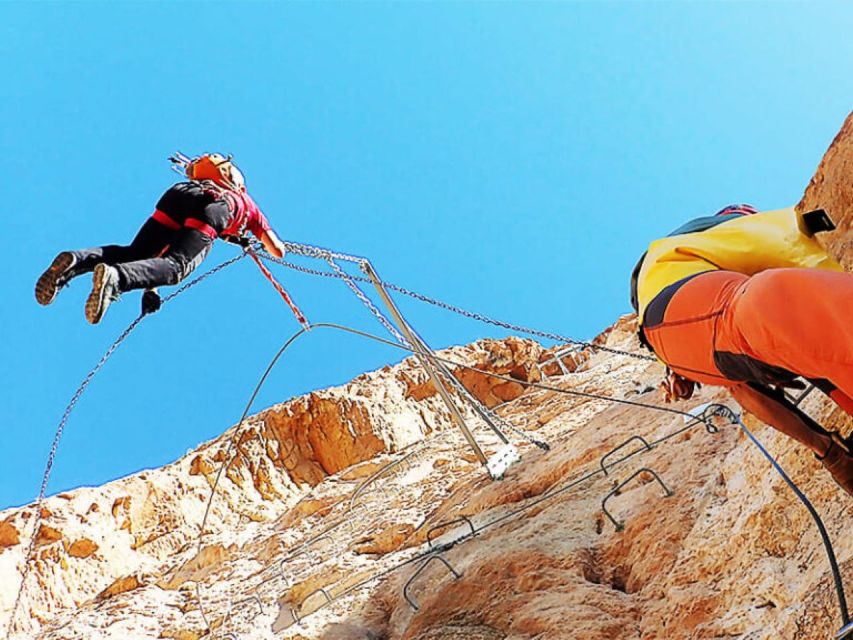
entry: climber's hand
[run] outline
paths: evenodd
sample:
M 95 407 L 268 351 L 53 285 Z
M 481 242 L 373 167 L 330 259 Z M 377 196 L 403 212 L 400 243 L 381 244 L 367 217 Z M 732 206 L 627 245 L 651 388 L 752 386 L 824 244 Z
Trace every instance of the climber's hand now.
M 673 372 L 668 369 L 665 379 L 660 383 L 660 389 L 663 401 L 666 403 L 682 400 L 690 399 L 696 390 L 702 387 L 701 385 L 681 376 L 677 373 Z
M 144 291 L 141 304 L 143 316 L 154 313 L 160 309 L 162 302 L 158 292 L 156 289 L 149 289 Z
M 224 236 L 223 238 L 226 242 L 237 245 L 245 249 L 251 247 L 251 241 L 248 237 L 243 235 L 239 236 L 235 235 L 228 236 Z

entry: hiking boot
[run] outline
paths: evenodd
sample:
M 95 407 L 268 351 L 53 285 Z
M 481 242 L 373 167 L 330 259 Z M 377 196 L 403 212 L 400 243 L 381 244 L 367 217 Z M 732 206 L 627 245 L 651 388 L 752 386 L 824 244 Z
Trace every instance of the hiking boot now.
M 99 323 L 111 303 L 119 299 L 120 295 L 118 271 L 114 267 L 100 262 L 95 268 L 93 274 L 93 287 L 85 305 L 85 313 L 87 321 L 92 324 Z
M 40 276 L 36 284 L 35 291 L 35 296 L 38 303 L 45 306 L 51 304 L 62 287 L 70 280 L 73 275 L 72 271 L 77 262 L 77 260 L 73 254 L 69 252 L 63 252 L 58 254 L 46 271 Z
M 853 498 L 853 456 L 851 452 L 850 442 L 841 438 L 839 434 L 834 432 L 831 436 L 830 446 L 824 456 L 818 458 L 826 469 L 830 472 L 837 483 Z

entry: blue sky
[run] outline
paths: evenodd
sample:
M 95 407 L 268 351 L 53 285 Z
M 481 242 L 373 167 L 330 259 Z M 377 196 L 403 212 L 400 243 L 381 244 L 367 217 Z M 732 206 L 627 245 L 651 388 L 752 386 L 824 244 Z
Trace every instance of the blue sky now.
M 253 193 L 282 237 L 369 256 L 385 279 L 505 320 L 589 338 L 628 310 L 627 274 L 649 241 L 689 218 L 738 200 L 769 209 L 795 203 L 853 103 L 853 8 L 843 3 L 168 3 L 86 3 L 0 3 L 1 136 L 6 243 L 0 274 L 6 298 L 0 308 L 0 451 L 0 507 L 30 501 L 36 494 L 54 429 L 75 387 L 139 309 L 138 294 L 127 294 L 96 328 L 85 323 L 82 309 L 90 280 L 78 279 L 47 309 L 34 303 L 34 281 L 59 250 L 129 241 L 174 177 L 164 160 L 173 150 L 233 152 Z M 96 483 L 168 462 L 235 423 L 256 380 L 277 347 L 297 328 L 289 312 L 249 262 L 241 262 L 147 319 L 93 382 L 68 423 L 49 491 Z M 272 376 L 258 401 L 262 407 L 400 359 L 399 353 L 350 337 L 320 332 L 298 343 Z M 277 272 L 310 319 L 382 331 L 341 283 Z M 402 299 L 400 306 L 434 347 L 463 343 L 502 332 Z M 202 266 L 206 269 L 234 253 L 223 245 Z

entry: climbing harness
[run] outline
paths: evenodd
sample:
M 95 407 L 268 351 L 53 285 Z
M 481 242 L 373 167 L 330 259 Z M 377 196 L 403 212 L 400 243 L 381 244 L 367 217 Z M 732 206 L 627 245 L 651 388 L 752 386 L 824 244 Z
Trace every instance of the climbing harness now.
M 331 596 L 326 592 L 326 605 L 402 567 L 418 561 L 428 562 L 439 554 L 473 537 L 485 528 L 496 526 L 575 486 L 640 453 L 656 446 L 700 424 L 704 424 L 709 433 L 717 431 L 711 420 L 715 417 L 731 417 L 731 410 L 721 405 L 712 405 L 697 416 L 681 410 L 589 392 L 567 389 L 539 382 L 520 380 L 436 355 L 405 321 L 386 291 L 391 290 L 460 315 L 512 331 L 652 362 L 651 357 L 508 323 L 457 307 L 380 280 L 368 260 L 307 245 L 284 243 L 286 250 L 301 255 L 326 260 L 334 272 L 319 271 L 296 265 L 250 248 L 179 288 L 164 299 L 165 303 L 222 269 L 249 255 L 287 303 L 301 325 L 301 329 L 284 343 L 263 374 L 244 410 L 215 479 L 199 532 L 198 544 L 200 550 L 211 507 L 220 479 L 242 430 L 249 412 L 265 380 L 288 347 L 311 329 L 328 328 L 356 335 L 412 353 L 424 366 L 448 406 L 456 408 L 439 376 L 444 376 L 461 398 L 468 402 L 505 444 L 498 465 L 508 466 L 516 453 L 498 426 L 520 434 L 524 433 L 481 405 L 450 372 L 449 366 L 466 369 L 483 375 L 531 388 L 684 416 L 685 426 L 652 442 L 643 441 L 645 447 L 632 451 L 605 467 L 602 460 L 601 468 L 588 473 L 476 528 L 471 524 L 472 533 L 418 555 Z M 310 324 L 264 265 L 262 259 L 305 273 L 342 279 L 394 337 L 396 342 L 345 326 L 331 323 Z M 116 340 L 86 377 L 67 406 L 56 432 L 38 497 L 35 504 L 34 532 L 24 559 L 22 578 L 9 621 L 7 637 L 11 631 L 24 589 L 41 517 L 41 507 L 61 436 L 72 410 L 93 378 L 144 317 L 140 314 Z M 849 638 L 853 634 L 844 597 L 843 586 L 829 539 L 814 509 L 774 460 L 774 466 L 806 505 L 819 527 L 830 558 L 845 627 L 836 638 Z M 360 289 L 356 282 L 373 284 L 388 307 L 397 324 L 396 328 Z M 358 264 L 365 276 L 349 275 L 337 264 L 337 260 Z M 476 450 L 480 450 L 456 409 L 451 408 L 451 415 L 457 415 L 463 433 Z M 203 619 L 207 621 L 198 584 L 196 590 Z M 546 450 L 548 445 L 525 435 L 525 439 Z M 259 610 L 264 611 L 260 599 L 255 596 L 236 602 L 257 601 Z M 741 427 L 754 439 L 738 418 Z M 487 462 L 481 452 L 481 462 Z M 294 620 L 299 621 L 295 611 Z

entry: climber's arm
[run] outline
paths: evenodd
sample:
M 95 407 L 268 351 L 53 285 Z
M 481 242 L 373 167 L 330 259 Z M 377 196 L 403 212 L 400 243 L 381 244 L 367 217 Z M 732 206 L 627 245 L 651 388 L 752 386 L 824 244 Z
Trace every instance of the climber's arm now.
M 818 455 L 824 455 L 829 444 L 828 434 L 821 427 L 793 405 L 783 399 L 770 390 L 743 383 L 729 389 L 730 393 L 743 409 L 762 421 L 801 443 Z

